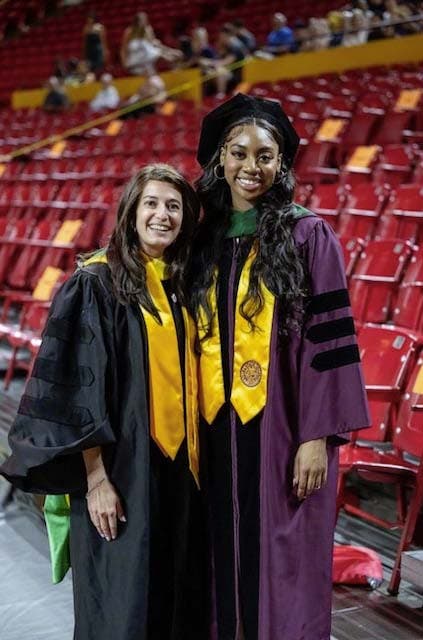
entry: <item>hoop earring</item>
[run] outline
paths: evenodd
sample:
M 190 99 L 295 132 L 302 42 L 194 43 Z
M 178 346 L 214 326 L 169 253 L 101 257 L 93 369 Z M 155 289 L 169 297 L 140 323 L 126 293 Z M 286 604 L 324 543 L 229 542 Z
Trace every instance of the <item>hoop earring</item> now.
M 217 180 L 224 180 L 225 178 L 225 176 L 224 175 L 220 176 L 218 174 L 218 169 L 223 165 L 216 164 L 213 170 L 214 175 Z

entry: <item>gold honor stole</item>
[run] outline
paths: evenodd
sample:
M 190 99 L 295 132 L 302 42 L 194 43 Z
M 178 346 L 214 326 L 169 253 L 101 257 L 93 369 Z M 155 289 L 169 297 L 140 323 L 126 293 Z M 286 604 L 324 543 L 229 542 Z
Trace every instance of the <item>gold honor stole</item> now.
M 244 425 L 254 418 L 265 406 L 267 398 L 267 386 L 270 356 L 270 346 L 275 302 L 275 298 L 262 281 L 261 290 L 264 304 L 262 310 L 254 316 L 254 328 L 240 315 L 239 308 L 248 291 L 251 266 L 255 258 L 257 249 L 253 246 L 242 270 L 237 292 L 235 312 L 233 370 L 230 402 Z M 210 337 L 205 338 L 207 321 L 203 309 L 200 310 L 198 329 L 201 342 L 201 353 L 199 367 L 199 404 L 201 413 L 208 423 L 212 424 L 219 410 L 225 401 L 225 396 L 217 305 L 217 273 L 215 273 L 214 283 L 209 292 L 209 300 L 213 312 Z
M 154 317 L 140 305 L 140 309 L 147 330 L 149 379 L 149 406 L 150 434 L 164 455 L 174 460 L 185 437 L 186 429 L 189 466 L 198 487 L 199 485 L 198 401 L 197 362 L 195 351 L 196 326 L 184 307 L 181 308 L 185 327 L 185 398 L 176 328 L 169 301 L 162 283 L 165 278 L 166 263 L 162 260 L 148 257 L 143 254 L 147 287 L 160 316 L 162 324 L 158 323 Z M 88 260 L 85 265 L 95 262 L 107 262 L 106 253 L 98 253 Z

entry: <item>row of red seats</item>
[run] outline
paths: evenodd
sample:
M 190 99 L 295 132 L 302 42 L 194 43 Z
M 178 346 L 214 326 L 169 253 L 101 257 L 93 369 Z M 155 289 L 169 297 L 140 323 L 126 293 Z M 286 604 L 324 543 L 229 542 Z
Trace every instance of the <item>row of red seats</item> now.
M 421 241 L 421 235 L 423 219 L 423 188 L 421 180 L 415 183 L 399 185 L 392 189 L 387 183 L 380 185 L 369 182 L 361 182 L 354 185 L 338 183 L 311 185 L 298 185 L 296 192 L 296 200 L 328 221 L 341 237 L 355 237 L 366 241 L 372 239 L 380 240 L 396 238 L 416 243 Z
M 389 529 L 401 529 L 402 533 L 398 543 L 394 565 L 388 588 L 393 595 L 398 592 L 401 576 L 401 555 L 412 543 L 418 518 L 423 505 L 423 378 L 422 335 L 396 326 L 365 325 L 359 332 L 358 339 L 372 418 L 372 428 L 356 432 L 352 443 L 340 448 L 340 471 L 338 487 L 338 511 L 342 508 L 347 512 L 365 519 L 373 524 Z M 358 495 L 348 486 L 347 481 L 351 473 L 358 474 L 363 481 L 393 485 L 396 490 L 397 501 L 395 517 L 388 519 L 379 517 L 361 504 Z

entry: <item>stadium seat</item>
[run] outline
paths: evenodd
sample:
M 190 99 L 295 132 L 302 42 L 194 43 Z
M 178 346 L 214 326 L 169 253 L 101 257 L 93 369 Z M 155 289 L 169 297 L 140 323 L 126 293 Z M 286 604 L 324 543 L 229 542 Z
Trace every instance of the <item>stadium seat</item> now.
M 414 251 L 409 262 L 400 285 L 393 312 L 393 321 L 398 325 L 423 333 L 423 246 L 420 247 Z
M 4 381 L 4 389 L 7 390 L 14 375 L 16 369 L 26 370 L 29 378 L 35 356 L 33 352 L 38 350 L 41 340 L 41 333 L 43 329 L 47 318 L 49 307 L 49 303 L 39 303 L 37 304 L 28 304 L 22 317 L 22 324 L 20 328 L 9 331 L 5 337 L 11 348 L 11 354 L 9 359 Z M 21 349 L 29 350 L 31 354 L 31 358 L 17 357 Z
M 408 549 L 412 542 L 418 518 L 423 506 L 423 398 L 422 375 L 423 359 L 419 359 L 410 378 L 406 392 L 402 398 L 394 429 L 391 450 L 384 451 L 368 447 L 360 447 L 355 443 L 342 447 L 340 457 L 340 473 L 338 487 L 338 510 L 343 507 L 347 512 L 387 529 L 401 529 L 402 533 L 397 548 L 394 566 L 388 588 L 390 594 L 397 594 L 401 578 L 401 554 Z M 380 517 L 358 505 L 350 502 L 346 488 L 347 475 L 353 471 L 365 480 L 395 485 L 397 496 L 396 518 L 388 520 Z
M 342 248 L 344 257 L 345 265 L 345 271 L 348 280 L 354 271 L 355 266 L 357 262 L 361 252 L 364 249 L 365 245 L 364 241 L 359 238 L 353 237 L 341 236 L 339 240 Z
M 337 180 L 339 172 L 335 167 L 331 165 L 331 156 L 333 148 L 333 144 L 329 142 L 310 142 L 300 154 L 296 164 L 296 173 L 299 183 L 306 183 L 333 182 Z
M 309 208 L 315 213 L 330 223 L 333 228 L 336 229 L 339 215 L 343 207 L 346 197 L 344 189 L 337 183 L 333 183 L 331 184 L 321 184 L 316 186 L 310 197 L 309 204 Z
M 410 180 L 413 169 L 413 165 L 415 157 L 415 150 L 412 146 L 400 145 L 389 145 L 384 147 L 377 165 L 374 170 L 373 181 L 378 184 L 389 184 L 392 188 Z
M 411 111 L 388 111 L 380 121 L 378 127 L 371 140 L 372 144 L 382 145 L 400 144 L 403 140 L 403 131 L 408 128 L 412 115 Z
M 423 214 L 423 187 L 418 184 L 407 184 L 398 187 L 392 192 L 382 216 L 381 217 L 376 231 L 375 238 L 380 239 L 397 238 L 413 242 L 419 242 L 422 236 Z
M 370 241 L 360 255 L 350 282 L 351 301 L 354 315 L 358 320 L 379 323 L 386 322 L 390 317 L 392 307 L 403 274 L 411 255 L 412 249 L 410 244 L 402 240 L 388 240 L 384 241 Z
M 377 222 L 382 211 L 388 195 L 388 191 L 384 188 L 380 187 L 368 182 L 363 182 L 346 189 L 346 200 L 339 218 L 337 230 L 340 236 L 353 237 L 369 240 L 373 237 L 376 227 Z

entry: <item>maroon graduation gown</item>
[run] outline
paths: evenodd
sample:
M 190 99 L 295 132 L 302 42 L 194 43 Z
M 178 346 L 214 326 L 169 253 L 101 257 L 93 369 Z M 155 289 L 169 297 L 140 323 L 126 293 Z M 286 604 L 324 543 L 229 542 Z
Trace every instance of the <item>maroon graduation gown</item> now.
M 348 440 L 348 432 L 369 425 L 369 417 L 344 272 L 343 256 L 337 239 L 329 225 L 311 213 L 300 217 L 294 231 L 296 245 L 302 253 L 310 275 L 311 297 L 310 312 L 300 333 L 292 332 L 285 341 L 278 336 L 278 318 L 284 310 L 276 308 L 272 330 L 267 404 L 259 416 L 243 426 L 229 403 L 233 347 L 234 305 L 239 277 L 252 242 L 251 238 L 227 239 L 219 266 L 218 291 L 218 311 L 222 349 L 222 362 L 227 400 L 212 425 L 202 424 L 204 475 L 210 509 L 214 613 L 211 631 L 211 640 L 329 640 L 332 584 L 332 555 L 338 458 L 336 446 Z M 326 486 L 302 502 L 298 501 L 292 490 L 293 462 L 300 443 L 327 436 L 328 462 L 328 480 Z

